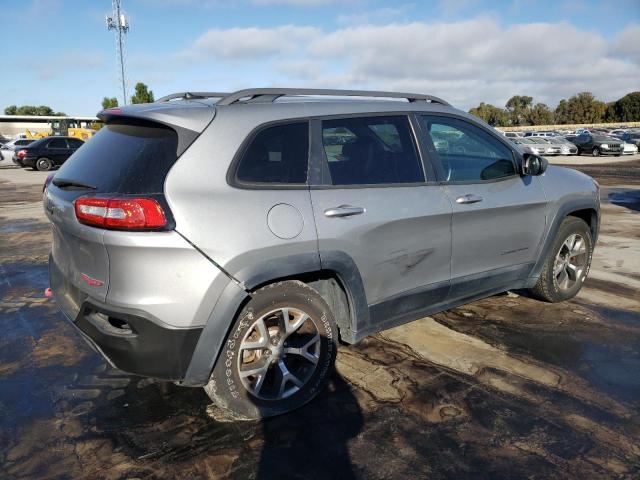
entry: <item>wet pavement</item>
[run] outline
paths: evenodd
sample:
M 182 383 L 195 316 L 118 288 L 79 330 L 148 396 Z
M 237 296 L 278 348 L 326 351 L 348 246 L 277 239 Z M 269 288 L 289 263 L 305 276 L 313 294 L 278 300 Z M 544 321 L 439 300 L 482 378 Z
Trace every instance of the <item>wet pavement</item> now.
M 0 478 L 306 478 L 640 478 L 640 167 L 633 162 L 620 166 L 580 166 L 602 183 L 603 223 L 591 274 L 582 293 L 571 302 L 550 305 L 528 298 L 521 292 L 498 295 L 376 335 L 355 346 L 341 348 L 331 385 L 319 398 L 295 413 L 261 422 L 221 423 L 202 389 L 185 388 L 128 375 L 108 367 L 65 322 L 52 301 L 41 297 L 47 282 L 48 229 L 39 205 L 43 176 L 35 172 L 0 168 L 0 433 Z

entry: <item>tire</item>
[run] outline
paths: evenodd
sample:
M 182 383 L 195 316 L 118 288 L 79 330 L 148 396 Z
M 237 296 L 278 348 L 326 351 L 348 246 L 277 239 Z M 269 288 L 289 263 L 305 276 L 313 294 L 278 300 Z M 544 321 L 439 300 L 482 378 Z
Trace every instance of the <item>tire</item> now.
M 338 331 L 330 308 L 317 291 L 300 281 L 285 281 L 266 286 L 255 292 L 235 320 L 221 352 L 209 382 L 204 388 L 211 399 L 233 419 L 258 419 L 282 414 L 297 409 L 313 399 L 324 387 L 334 365 L 337 351 Z M 285 332 L 283 311 L 287 308 L 290 332 Z M 261 372 L 251 376 L 248 371 Z
M 594 157 L 598 157 L 600 154 L 600 150 L 596 147 L 594 147 L 592 151 L 592 156 Z
M 49 159 L 45 157 L 37 159 L 35 169 L 33 170 L 37 169 L 39 171 L 48 171 L 52 169 L 53 167 L 53 162 Z
M 538 298 L 552 303 L 564 301 L 574 297 L 580 291 L 589 271 L 593 250 L 593 243 L 590 228 L 582 219 L 570 216 L 564 219 L 557 233 L 556 238 L 541 271 L 537 284 L 531 289 L 531 293 Z M 570 249 L 567 244 L 573 237 L 575 242 Z M 583 240 L 582 247 L 578 243 L 578 238 Z M 570 278 L 573 271 L 575 279 Z M 569 281 L 565 282 L 565 273 Z M 563 263 L 568 259 L 569 263 Z

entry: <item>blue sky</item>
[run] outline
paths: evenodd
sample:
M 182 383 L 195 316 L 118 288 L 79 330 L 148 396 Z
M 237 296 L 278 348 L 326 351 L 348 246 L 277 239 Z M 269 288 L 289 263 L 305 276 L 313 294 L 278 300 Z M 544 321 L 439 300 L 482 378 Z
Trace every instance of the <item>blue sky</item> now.
M 122 0 L 132 28 L 126 39 L 127 79 L 131 86 L 140 81 L 147 83 L 157 96 L 181 90 L 230 90 L 255 86 L 295 86 L 388 89 L 438 94 L 464 110 L 482 101 L 502 105 L 513 94 L 527 94 L 553 107 L 559 99 L 586 89 L 607 102 L 640 88 L 640 0 L 601 2 L 581 0 L 527 2 L 522 0 L 484 2 L 477 0 L 438 1 L 428 2 L 344 0 Z M 45 104 L 69 114 L 83 115 L 98 112 L 103 96 L 119 96 L 114 35 L 105 29 L 104 16 L 112 9 L 110 0 L 73 1 L 53 0 L 3 0 L 0 4 L 3 21 L 0 46 L 5 72 L 0 78 L 0 110 L 11 104 Z

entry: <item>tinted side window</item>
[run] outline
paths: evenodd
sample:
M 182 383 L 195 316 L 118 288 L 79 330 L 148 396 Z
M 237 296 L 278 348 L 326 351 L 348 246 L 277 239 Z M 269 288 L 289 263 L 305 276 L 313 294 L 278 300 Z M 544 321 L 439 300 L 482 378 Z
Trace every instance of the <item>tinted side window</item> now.
M 516 173 L 512 152 L 508 147 L 488 133 L 468 122 L 454 118 L 425 115 L 420 117 L 424 128 L 428 134 L 442 164 L 447 180 L 452 181 L 476 181 L 491 180 L 510 176 Z
M 68 139 L 67 141 L 71 149 L 72 148 L 79 148 L 85 143 L 80 140 L 76 139 Z
M 424 181 L 424 173 L 414 144 L 408 119 L 405 115 L 384 117 L 346 118 L 322 121 L 322 137 L 325 155 L 333 185 L 355 185 L 378 184 L 412 183 Z
M 279 184 L 305 184 L 307 180 L 308 154 L 308 122 L 279 125 L 266 128 L 258 133 L 244 152 L 238 166 L 236 177 L 240 182 Z
M 67 148 L 67 143 L 65 139 L 63 139 L 57 138 L 59 139 L 51 139 L 48 145 L 48 148 Z

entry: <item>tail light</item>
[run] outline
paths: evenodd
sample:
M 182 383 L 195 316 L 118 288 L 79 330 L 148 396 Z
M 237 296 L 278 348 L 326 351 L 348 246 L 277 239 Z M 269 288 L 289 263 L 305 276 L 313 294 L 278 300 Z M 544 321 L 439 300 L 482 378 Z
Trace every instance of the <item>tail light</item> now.
M 23 149 L 21 150 L 19 150 L 16 155 L 17 155 L 18 158 L 22 159 L 26 156 L 27 152 L 27 150 Z
M 83 224 L 107 229 L 122 230 L 136 230 L 157 229 L 166 226 L 167 222 L 162 206 L 155 200 L 150 198 L 114 198 L 80 197 L 74 201 L 76 218 Z
M 55 173 L 52 173 L 48 175 L 43 186 L 43 193 L 44 193 L 51 182 L 52 181 L 54 176 L 55 176 Z

